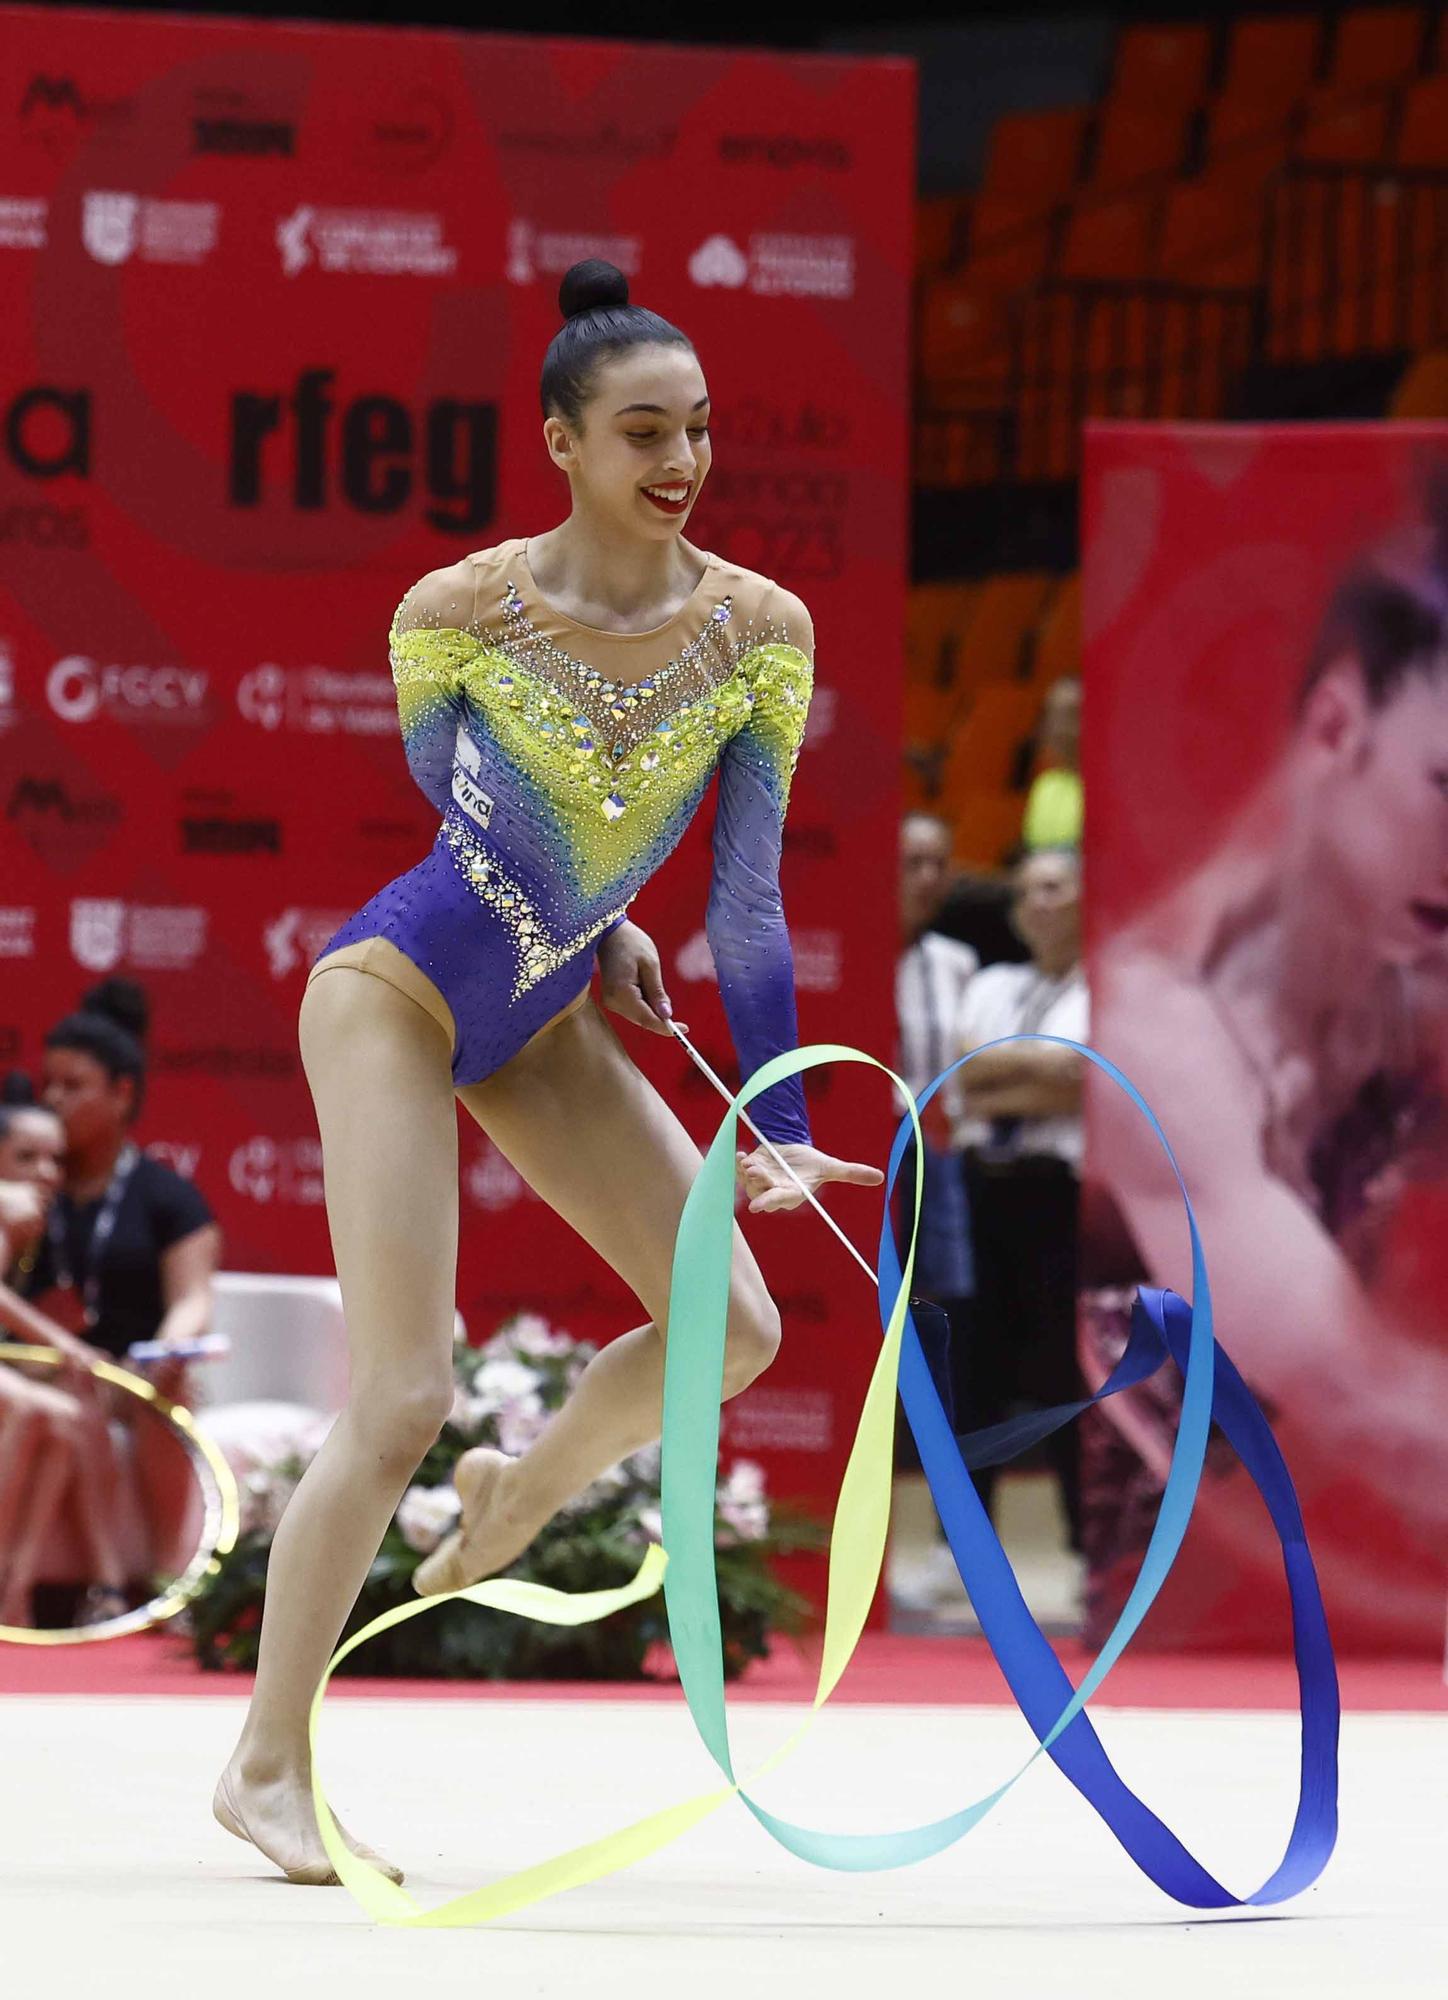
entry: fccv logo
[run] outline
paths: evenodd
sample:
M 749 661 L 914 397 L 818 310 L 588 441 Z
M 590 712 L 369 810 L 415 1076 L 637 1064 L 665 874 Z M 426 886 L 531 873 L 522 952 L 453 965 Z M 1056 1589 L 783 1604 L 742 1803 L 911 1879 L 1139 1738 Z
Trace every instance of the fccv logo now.
M 234 508 L 259 508 L 275 483 L 287 484 L 294 507 L 312 512 L 331 506 L 334 485 L 347 505 L 366 515 L 395 515 L 409 506 L 420 486 L 426 496 L 423 517 L 437 529 L 470 534 L 492 520 L 496 507 L 498 410 L 495 402 L 434 398 L 419 415 L 396 397 L 381 394 L 361 395 L 338 408 L 329 391 L 335 370 L 304 369 L 290 395 L 250 390 L 237 391 L 231 398 L 228 498 Z

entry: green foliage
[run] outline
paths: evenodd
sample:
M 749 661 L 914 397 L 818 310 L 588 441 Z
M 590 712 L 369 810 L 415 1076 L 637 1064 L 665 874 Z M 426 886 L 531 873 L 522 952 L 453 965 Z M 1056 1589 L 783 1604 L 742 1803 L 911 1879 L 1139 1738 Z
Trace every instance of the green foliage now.
M 524 1450 L 567 1396 L 595 1350 L 523 1314 L 508 1322 L 487 1345 L 455 1350 L 455 1408 L 391 1521 L 342 1634 L 347 1637 L 390 1608 L 415 1602 L 411 1574 L 451 1520 L 453 1470 L 462 1452 L 480 1443 L 514 1453 Z M 658 1667 L 669 1638 L 662 1595 L 576 1630 L 554 1627 L 452 1599 L 381 1634 L 342 1663 L 337 1673 L 396 1678 L 637 1680 Z M 806 1516 L 766 1505 L 760 1468 L 740 1461 L 717 1486 L 716 1554 L 726 1677 L 736 1677 L 752 1659 L 765 1657 L 772 1633 L 802 1629 L 810 1606 L 779 1580 L 772 1558 L 825 1545 L 823 1527 Z M 650 1447 L 600 1479 L 557 1515 L 505 1574 L 573 1593 L 617 1587 L 634 1575 L 649 1539 L 657 1537 L 659 1501 L 658 1447 Z M 248 1477 L 242 1536 L 193 1599 L 181 1622 L 199 1665 L 214 1672 L 255 1670 L 270 1544 L 277 1520 L 306 1463 L 294 1453 Z

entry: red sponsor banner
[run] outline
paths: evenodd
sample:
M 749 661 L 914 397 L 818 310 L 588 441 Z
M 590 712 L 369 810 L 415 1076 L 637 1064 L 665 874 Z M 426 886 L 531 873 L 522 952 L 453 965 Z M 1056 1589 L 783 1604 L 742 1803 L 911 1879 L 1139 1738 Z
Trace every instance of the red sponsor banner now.
M 220 1213 L 232 1268 L 330 1270 L 315 1128 L 295 1049 L 295 1015 L 309 958 L 338 922 L 425 852 L 436 825 L 403 764 L 386 651 L 386 625 L 403 590 L 424 571 L 561 518 L 568 494 L 542 449 L 536 380 L 566 266 L 599 253 L 628 272 L 635 295 L 694 337 L 716 402 L 715 465 L 690 536 L 801 593 L 818 628 L 818 689 L 786 827 L 784 893 L 795 944 L 801 1035 L 891 1050 L 896 758 L 907 522 L 907 342 L 913 172 L 914 69 L 907 62 L 145 16 L 67 15 L 7 7 L 0 137 L 0 246 L 8 309 L 0 326 L 0 808 L 5 830 L 0 1061 L 34 1064 L 44 1030 L 96 976 L 122 970 L 144 981 L 154 1002 L 153 1074 L 141 1137 L 196 1178 Z M 871 1298 L 818 1222 L 798 1216 L 750 1231 L 786 1319 L 786 1349 L 765 1382 L 729 1410 L 725 1442 L 762 1459 L 774 1490 L 821 1501 L 836 1480 L 877 1337 Z M 464 1121 L 459 1303 L 477 1330 L 523 1306 L 597 1339 L 638 1321 L 638 1304 Z M 659 940 L 674 1001 L 717 1068 L 734 1075 L 702 926 L 712 801 L 634 913 Z M 809 1083 L 819 1143 L 882 1158 L 890 1131 L 885 1088 L 860 1070 Z M 630 1051 L 703 1140 L 723 1108 L 681 1053 L 626 1030 Z M 840 1212 L 868 1242 L 875 1206 L 846 1194 Z
M 1221 1342 L 1264 1404 L 1298 1487 L 1336 1641 L 1347 1649 L 1441 1650 L 1448 1579 L 1448 721 L 1448 426 L 1126 427 L 1089 431 L 1084 502 L 1089 912 L 1094 1041 L 1146 1092 L 1178 1154 L 1202 1227 Z M 1181 1204 L 1142 1122 L 1108 1082 L 1090 1081 L 1082 1358 L 1094 1385 L 1118 1353 L 1131 1289 L 1140 1280 L 1191 1291 Z M 1286 1605 L 1274 1535 L 1241 1467 L 1214 1443 L 1188 1544 L 1143 1633 L 1158 1646 L 1257 1646 L 1287 1643 Z M 1179 1391 L 1165 1381 L 1117 1398 L 1085 1419 L 1092 1626 L 1108 1625 L 1140 1563 L 1175 1425 Z

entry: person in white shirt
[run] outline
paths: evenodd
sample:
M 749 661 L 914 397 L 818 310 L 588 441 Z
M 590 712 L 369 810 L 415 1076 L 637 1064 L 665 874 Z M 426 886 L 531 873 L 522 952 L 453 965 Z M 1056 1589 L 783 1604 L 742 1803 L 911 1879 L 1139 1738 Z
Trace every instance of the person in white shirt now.
M 967 986 L 980 964 L 973 948 L 930 928 L 951 888 L 953 829 L 934 814 L 913 811 L 901 823 L 899 893 L 900 948 L 895 979 L 898 1037 L 895 1067 L 916 1096 L 954 1059 L 954 1027 Z M 965 1319 L 973 1283 L 969 1215 L 954 1129 L 965 1109 L 957 1078 L 952 1078 L 920 1112 L 925 1141 L 920 1226 L 912 1290 L 912 1317 L 931 1373 L 949 1414 L 955 1401 L 955 1359 L 969 1335 Z M 891 1599 L 898 1610 L 931 1611 L 942 1597 L 960 1589 L 952 1556 L 940 1535 L 934 1508 L 908 1425 L 898 1428 L 890 1574 Z M 895 1226 L 902 1252 L 913 1201 L 912 1159 L 907 1154 L 896 1185 Z M 895 1091 L 896 1117 L 905 1113 L 905 1100 Z M 938 1311 L 923 1308 L 920 1301 L 931 1301 Z
M 1074 849 L 1036 851 L 1018 863 L 1011 921 L 1032 955 L 1028 963 L 992 965 L 976 973 L 963 991 L 950 1057 L 983 1049 L 960 1073 L 962 1109 L 952 1135 L 963 1156 L 974 1253 L 974 1289 L 962 1367 L 957 1365 L 957 1431 L 975 1430 L 1029 1409 L 1073 1400 L 1083 1394 L 1076 1352 L 1077 1239 L 1082 1138 L 1081 1099 L 1085 1060 L 1073 1050 L 1045 1042 L 984 1048 L 1002 1036 L 1035 1033 L 1089 1041 L 1089 1002 L 1081 959 L 1081 863 Z M 1080 1548 L 1079 1450 L 1075 1425 L 1067 1425 L 1046 1444 L 1060 1487 L 1073 1547 Z M 995 1467 L 974 1473 L 983 1503 L 992 1504 Z

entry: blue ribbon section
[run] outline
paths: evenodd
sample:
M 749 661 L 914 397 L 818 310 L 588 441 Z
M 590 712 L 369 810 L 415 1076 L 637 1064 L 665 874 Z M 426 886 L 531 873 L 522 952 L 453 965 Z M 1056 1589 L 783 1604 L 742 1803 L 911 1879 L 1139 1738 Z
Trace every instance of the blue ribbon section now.
M 1133 1311 L 1130 1341 L 1110 1377 L 1093 1398 L 1024 1416 L 957 1439 L 934 1387 L 913 1323 L 907 1312 L 901 1356 L 900 1394 L 956 1565 L 1005 1679 L 1038 1740 L 1147 1876 L 1178 1901 L 1200 1909 L 1272 1904 L 1299 1893 L 1319 1876 L 1334 1847 L 1337 1828 L 1339 1685 L 1321 1595 L 1291 1477 L 1259 1405 L 1214 1336 L 1210 1286 L 1195 1214 L 1166 1135 L 1144 1098 L 1114 1064 L 1087 1046 L 1054 1035 L 1003 1036 L 988 1048 L 1032 1040 L 1071 1048 L 1124 1089 L 1161 1144 L 1182 1194 L 1191 1239 L 1193 1306 L 1171 1291 L 1142 1288 Z M 1301 1713 L 1301 1763 L 1297 1812 L 1281 1863 L 1261 1887 L 1240 1898 L 1218 1882 L 1120 1778 L 1084 1711 L 1151 1607 L 1180 1549 L 1200 1484 L 1208 1435 L 1215 1420 L 1257 1487 L 1280 1539 L 1290 1598 Z M 1157 1519 L 1135 1583 L 1118 1621 L 1076 1690 L 1022 1599 L 1012 1571 L 966 1468 L 997 1463 L 1029 1447 L 1089 1406 L 1151 1375 L 1169 1355 L 1184 1374 L 1185 1387 L 1179 1428 Z M 902 1282 L 889 1201 L 913 1129 L 907 1113 L 892 1145 L 878 1260 L 880 1324 L 886 1328 Z M 935 1077 L 917 1101 L 921 1109 L 952 1073 L 971 1060 L 975 1050 Z

